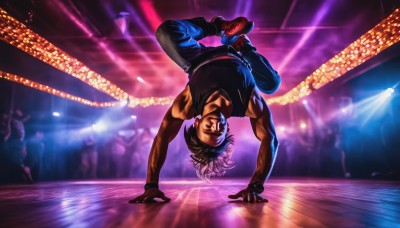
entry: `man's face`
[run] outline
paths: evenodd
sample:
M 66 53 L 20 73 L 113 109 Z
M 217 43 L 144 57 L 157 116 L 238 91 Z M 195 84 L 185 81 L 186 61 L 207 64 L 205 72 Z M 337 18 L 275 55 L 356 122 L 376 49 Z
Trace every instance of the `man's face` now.
M 218 111 L 216 111 L 203 116 L 201 119 L 196 118 L 194 124 L 197 131 L 197 136 L 202 142 L 206 144 L 214 147 L 218 146 L 225 140 L 227 133 L 229 129 L 227 119 L 223 114 Z

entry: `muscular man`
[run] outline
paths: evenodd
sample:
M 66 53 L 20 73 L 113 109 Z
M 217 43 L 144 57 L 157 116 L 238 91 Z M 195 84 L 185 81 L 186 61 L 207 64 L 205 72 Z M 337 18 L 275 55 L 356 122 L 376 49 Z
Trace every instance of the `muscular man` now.
M 165 201 L 171 200 L 158 188 L 160 170 L 165 160 L 169 143 L 174 139 L 184 121 L 195 118 L 194 124 L 185 130 L 185 138 L 197 175 L 202 179 L 208 180 L 212 176 L 222 176 L 226 170 L 232 168 L 231 153 L 230 145 L 233 144 L 233 137 L 230 133 L 227 119 L 231 117 L 249 117 L 254 134 L 261 142 L 258 156 L 256 169 L 247 188 L 228 198 L 237 199 L 242 197 L 243 201 L 256 202 L 267 202 L 259 195 L 264 189 L 263 184 L 270 174 L 275 160 L 278 143 L 275 132 L 270 111 L 259 91 L 270 94 L 276 91 L 280 84 L 280 77 L 265 58 L 258 53 L 246 35 L 252 30 L 254 23 L 243 17 L 239 17 L 229 22 L 219 16 L 208 22 L 203 18 L 196 18 L 184 20 L 167 20 L 157 29 L 156 36 L 161 46 L 168 56 L 189 75 L 189 81 L 184 89 L 176 98 L 164 117 L 159 130 L 154 140 L 149 157 L 145 190 L 143 194 L 129 201 L 130 203 L 139 202 L 151 202 L 156 198 L 160 198 Z M 197 41 L 209 36 L 221 36 L 223 45 L 218 47 L 207 47 Z

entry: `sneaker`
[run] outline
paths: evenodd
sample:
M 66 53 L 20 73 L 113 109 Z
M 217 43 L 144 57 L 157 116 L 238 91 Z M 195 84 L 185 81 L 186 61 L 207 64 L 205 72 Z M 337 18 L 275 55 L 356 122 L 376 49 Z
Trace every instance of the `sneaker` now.
M 220 27 L 224 35 L 229 36 L 236 36 L 244 34 L 247 34 L 252 31 L 252 30 L 254 26 L 254 22 L 250 21 L 248 21 L 248 19 L 244 17 L 238 17 L 230 21 L 225 20 L 222 16 L 216 16 L 210 21 L 218 27 Z

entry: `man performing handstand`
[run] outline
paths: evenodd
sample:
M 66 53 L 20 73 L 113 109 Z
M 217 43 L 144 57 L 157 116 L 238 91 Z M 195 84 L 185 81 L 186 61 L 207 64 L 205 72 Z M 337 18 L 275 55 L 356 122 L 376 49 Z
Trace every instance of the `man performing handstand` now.
M 264 189 L 263 184 L 270 174 L 275 160 L 278 144 L 270 111 L 266 103 L 258 91 L 269 94 L 277 90 L 281 82 L 280 77 L 268 62 L 266 58 L 259 54 L 246 35 L 253 29 L 254 23 L 243 17 L 239 17 L 229 22 L 219 16 L 208 22 L 203 18 L 196 18 L 185 20 L 167 20 L 157 29 L 156 36 L 159 43 L 168 56 L 184 70 L 190 76 L 186 87 L 175 99 L 163 118 L 160 128 L 154 140 L 149 157 L 145 190 L 143 194 L 129 201 L 130 203 L 141 202 L 152 202 L 156 198 L 160 198 L 165 201 L 170 201 L 158 187 L 160 170 L 165 160 L 169 143 L 175 138 L 185 120 L 195 118 L 194 124 L 185 130 L 184 134 L 187 145 L 191 153 L 191 158 L 197 174 L 201 178 L 207 180 L 212 176 L 222 176 L 226 170 L 232 168 L 231 151 L 230 145 L 233 144 L 233 137 L 230 133 L 227 119 L 231 117 L 249 117 L 254 134 L 261 142 L 257 160 L 256 169 L 247 187 L 229 198 L 234 199 L 242 198 L 247 202 L 268 202 L 260 196 Z M 212 35 L 221 36 L 223 45 L 218 47 L 207 47 L 197 41 Z M 199 114 L 202 118 L 196 118 Z

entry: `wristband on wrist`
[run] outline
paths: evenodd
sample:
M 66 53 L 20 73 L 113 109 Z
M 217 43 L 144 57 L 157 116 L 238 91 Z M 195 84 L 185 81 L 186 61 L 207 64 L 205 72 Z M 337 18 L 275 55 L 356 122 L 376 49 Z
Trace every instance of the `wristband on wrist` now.
M 158 183 L 146 183 L 144 187 L 145 190 L 152 189 L 158 189 L 159 188 Z
M 260 182 L 253 182 L 255 183 L 250 183 L 248 186 L 248 188 L 254 191 L 259 194 L 263 192 L 264 190 L 263 184 Z

